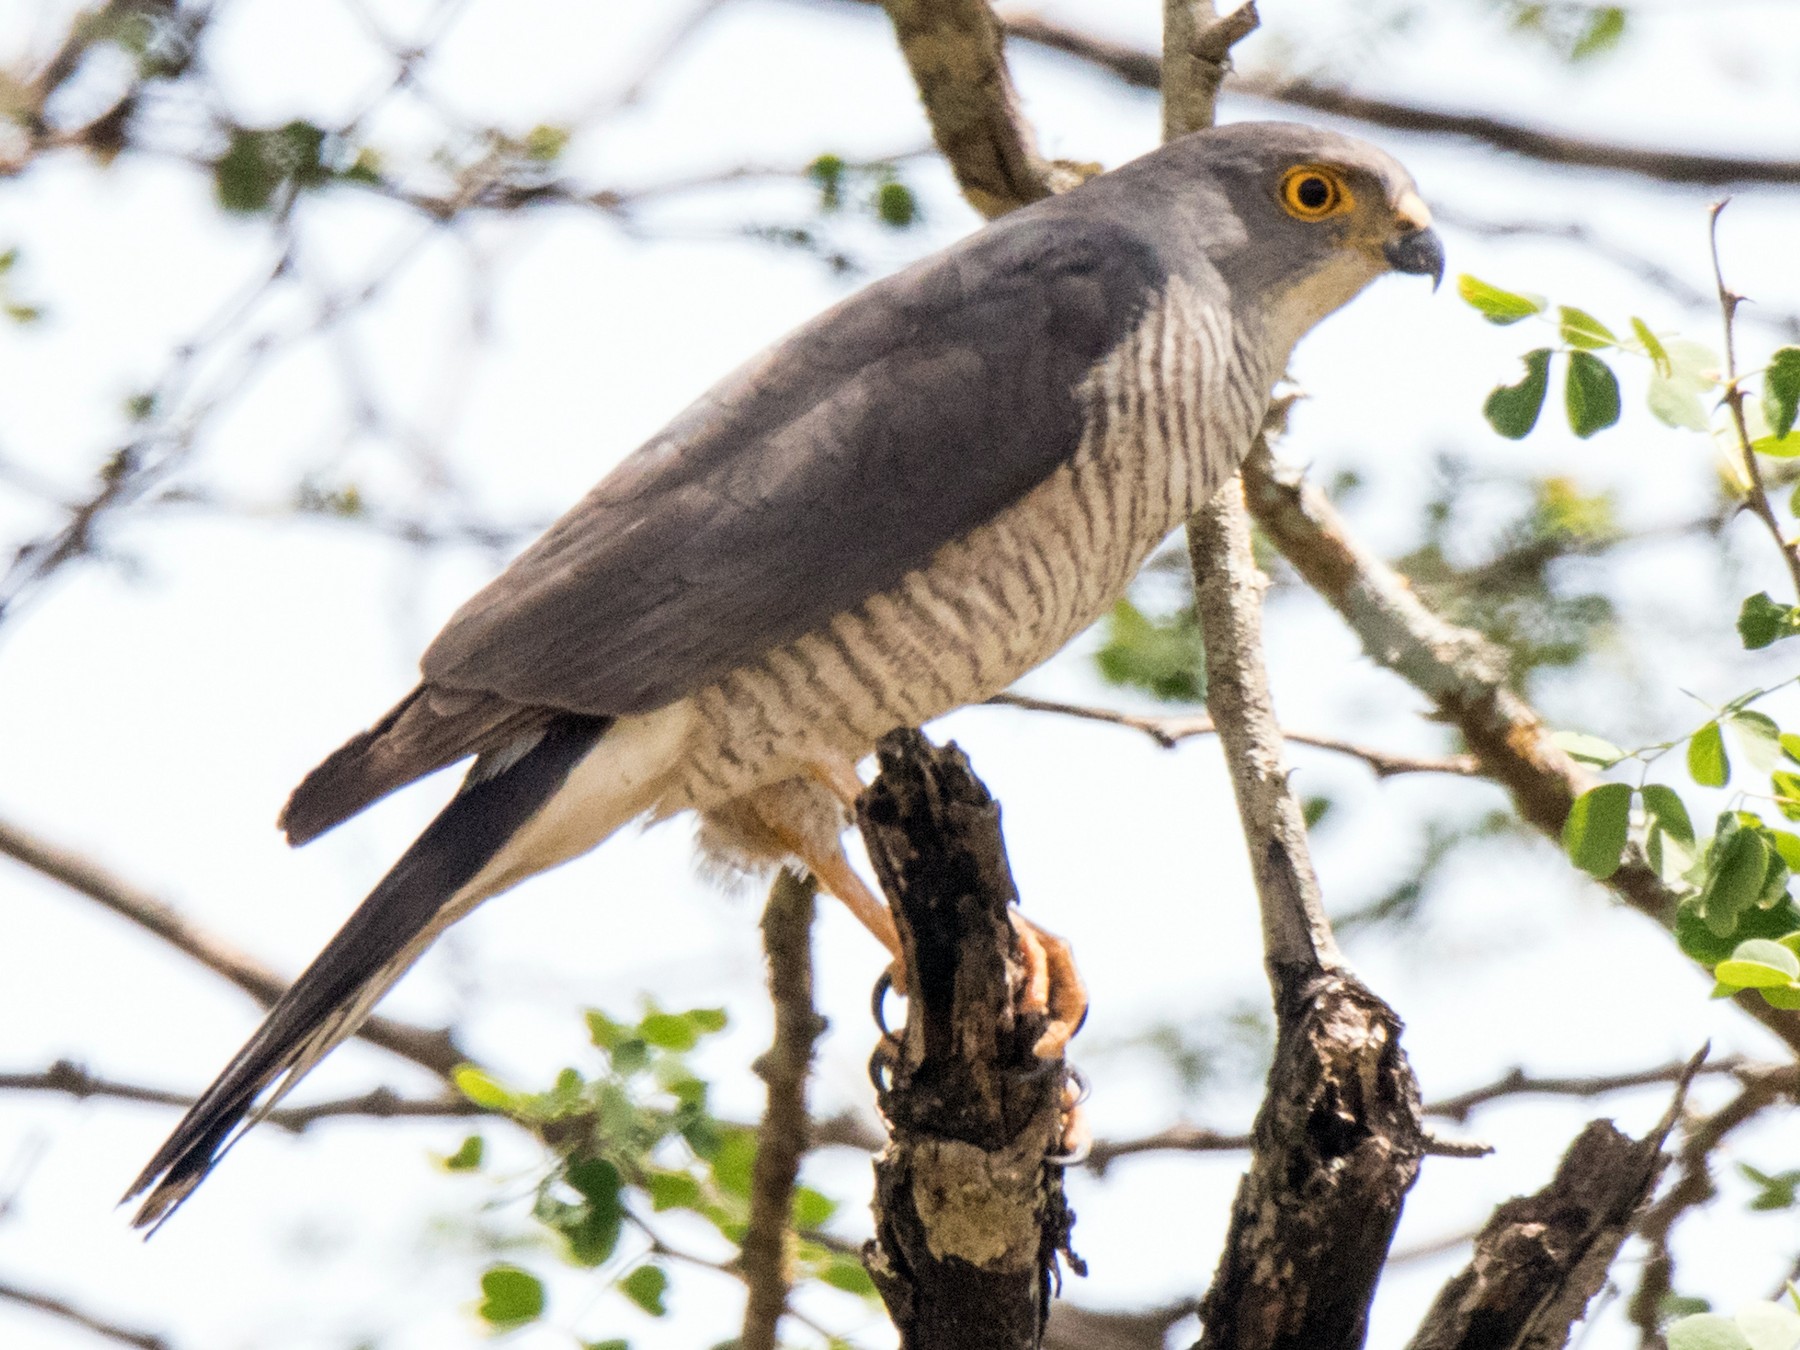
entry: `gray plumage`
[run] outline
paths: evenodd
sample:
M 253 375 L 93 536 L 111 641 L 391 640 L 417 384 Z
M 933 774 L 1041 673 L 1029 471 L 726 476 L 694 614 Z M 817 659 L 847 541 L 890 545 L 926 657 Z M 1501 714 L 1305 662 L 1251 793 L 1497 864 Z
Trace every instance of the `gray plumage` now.
M 843 893 L 862 885 L 839 866 L 837 787 L 884 730 L 998 691 L 1101 614 L 1156 542 L 1237 467 L 1295 340 L 1383 270 L 1441 271 L 1441 256 L 1406 172 L 1372 146 L 1300 125 L 1246 124 L 1188 137 L 1067 194 L 1026 208 L 834 307 L 721 383 L 632 456 L 456 614 L 423 657 L 421 686 L 307 776 L 282 814 L 291 841 L 303 842 L 421 775 L 476 754 L 457 829 L 423 837 L 340 936 L 165 1145 L 133 1190 L 155 1186 L 139 1221 L 163 1216 L 210 1168 L 240 1120 L 273 1100 L 346 1034 L 439 930 L 490 894 L 592 846 L 629 818 L 698 808 L 711 844 L 752 861 L 797 854 Z M 1309 220 L 1282 206 L 1282 175 L 1316 163 L 1342 189 L 1341 212 Z M 518 821 L 486 831 L 447 868 L 424 857 L 470 831 L 478 795 L 506 801 Z

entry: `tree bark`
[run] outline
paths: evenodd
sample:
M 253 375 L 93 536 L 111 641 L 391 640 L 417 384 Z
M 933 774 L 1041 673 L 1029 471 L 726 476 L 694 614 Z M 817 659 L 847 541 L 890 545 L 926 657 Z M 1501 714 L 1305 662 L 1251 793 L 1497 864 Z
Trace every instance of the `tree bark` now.
M 1007 908 L 1017 899 L 999 828 L 999 809 L 956 747 L 935 748 L 915 731 L 891 732 L 878 747 L 880 775 L 859 803 L 860 826 L 901 935 L 910 985 L 907 1022 L 899 1041 L 876 1053 L 878 1100 L 892 1139 L 876 1163 L 875 1236 L 865 1247 L 865 1261 L 907 1350 L 1036 1350 L 1043 1338 L 1060 1253 L 1067 1254 L 1072 1216 L 1064 1201 L 1061 1167 L 1048 1156 L 1059 1147 L 1066 1070 L 1061 1060 L 1045 1062 L 1032 1053 L 1043 1019 L 1017 1012 L 1022 969 Z

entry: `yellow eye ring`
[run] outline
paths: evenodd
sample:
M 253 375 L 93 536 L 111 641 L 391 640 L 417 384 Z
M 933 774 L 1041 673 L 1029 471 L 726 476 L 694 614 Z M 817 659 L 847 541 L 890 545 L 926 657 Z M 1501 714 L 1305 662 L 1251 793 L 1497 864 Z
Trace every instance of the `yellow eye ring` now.
M 1354 198 L 1340 175 L 1329 167 L 1313 164 L 1302 164 L 1289 169 L 1282 179 L 1279 196 L 1283 208 L 1297 219 L 1315 221 L 1346 212 L 1354 206 Z

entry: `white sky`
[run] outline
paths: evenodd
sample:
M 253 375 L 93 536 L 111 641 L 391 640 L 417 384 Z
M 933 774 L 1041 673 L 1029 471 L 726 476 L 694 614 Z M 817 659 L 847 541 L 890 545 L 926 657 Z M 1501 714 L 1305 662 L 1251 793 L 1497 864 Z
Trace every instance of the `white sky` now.
M 305 769 L 408 687 L 417 650 L 497 560 L 475 549 L 420 556 L 349 526 L 171 511 L 109 537 L 130 567 L 77 567 L 0 635 L 0 813 L 108 865 L 277 968 L 296 971 L 449 790 L 447 781 L 410 792 L 297 854 L 271 828 L 275 808 Z M 383 301 L 344 328 L 342 343 L 304 343 L 270 362 L 212 425 L 194 474 L 233 498 L 275 508 L 297 475 L 329 465 L 378 500 L 402 506 L 419 479 L 389 444 L 345 439 L 346 368 L 497 520 L 547 520 L 727 369 L 840 295 L 851 283 L 806 258 L 753 244 L 688 237 L 639 243 L 576 211 L 485 222 L 425 241 Z M 486 1181 L 443 1176 L 463 1123 L 329 1124 L 303 1139 L 257 1130 L 153 1244 L 142 1244 L 112 1203 L 174 1119 L 166 1110 L 0 1097 L 0 1275 L 166 1335 L 180 1350 L 349 1346 L 368 1338 L 395 1350 L 475 1343 L 482 1333 L 467 1313 L 484 1255 L 441 1228 L 498 1190 Z M 1253 905 L 1223 770 L 1210 743 L 1164 754 L 1126 733 L 999 710 L 961 713 L 934 728 L 970 755 L 1005 808 L 1009 846 L 1028 913 L 1075 941 L 1094 1009 L 1074 1057 L 1089 1068 L 1096 1131 L 1123 1136 L 1179 1116 L 1236 1127 L 1254 1104 L 1236 1093 L 1178 1102 L 1164 1068 L 1135 1056 L 1081 1054 L 1154 1021 L 1188 1018 L 1263 997 Z M 1429 1097 L 1465 1089 L 1518 1062 L 1543 1073 L 1647 1066 L 1697 1046 L 1767 1051 L 1671 943 L 1573 882 L 1547 846 L 1472 851 L 1441 883 L 1445 897 L 1403 941 L 1352 942 L 1363 975 L 1407 1017 L 1407 1048 Z M 221 220 L 205 180 L 181 165 L 126 159 L 104 172 L 69 157 L 0 185 L 0 247 L 20 246 L 15 286 L 50 317 L 31 329 L 0 327 L 0 457 L 79 494 L 117 435 L 121 403 L 271 257 L 265 225 Z M 767 1040 L 753 895 L 725 896 L 693 877 L 686 825 L 620 839 L 480 912 L 434 952 L 389 1003 L 391 1012 L 426 1022 L 457 1018 L 470 1048 L 526 1084 L 584 1061 L 580 1008 L 631 1011 L 644 993 L 669 1006 L 727 1002 L 736 1022 L 706 1062 L 721 1075 L 721 1108 L 755 1113 L 760 1090 L 742 1069 Z M 1794 153 L 1800 26 L 1790 5 L 1662 6 L 1615 58 L 1574 74 L 1501 37 L 1480 5 L 1440 5 L 1403 36 L 1372 37 L 1348 4 L 1267 4 L 1247 65 L 1284 53 L 1361 87 L 1598 134 L 1750 153 Z M 1517 446 L 1491 436 L 1477 410 L 1487 388 L 1512 378 L 1522 332 L 1484 326 L 1446 292 L 1392 279 L 1377 286 L 1303 346 L 1294 366 L 1311 395 L 1283 452 L 1321 476 L 1354 464 L 1371 480 L 1353 504 L 1357 526 L 1379 547 L 1405 548 L 1439 448 L 1474 446 L 1505 470 L 1565 471 L 1585 489 L 1618 492 L 1627 521 L 1685 520 L 1703 508 L 1711 466 L 1694 440 L 1641 414 L 1641 374 L 1626 370 L 1627 429 L 1582 445 L 1551 427 Z M 629 186 L 749 162 L 886 154 L 924 144 L 918 105 L 879 14 L 738 0 L 664 71 L 641 103 L 577 140 L 569 162 L 582 181 Z M 256 1024 L 241 995 L 103 914 L 16 867 L 0 868 L 0 1070 L 77 1057 L 98 1072 L 171 1088 L 199 1088 Z M 672 5 L 472 2 L 430 64 L 430 85 L 469 116 L 519 129 L 571 120 L 631 70 L 680 11 Z M 1147 1159 L 1070 1181 L 1091 1276 L 1069 1290 L 1086 1304 L 1123 1307 L 1195 1293 L 1206 1283 L 1241 1160 Z M 1576 220 L 1705 280 L 1703 192 L 1514 162 L 1462 145 L 1387 135 L 1430 198 L 1491 219 Z M 233 0 L 210 48 L 236 114 L 248 121 L 331 120 L 358 105 L 386 79 L 349 9 Z M 1705 642 L 1667 641 L 1640 701 L 1605 704 L 1565 690 L 1554 712 L 1624 742 L 1695 720 L 1679 689 L 1718 699 L 1785 672 L 1779 650 L 1761 664 L 1726 663 L 1709 565 L 1695 549 L 1636 560 L 1617 583 L 1628 623 L 1707 624 Z M 1271 610 L 1269 657 L 1284 718 L 1388 747 L 1431 750 L 1443 737 L 1416 717 L 1421 701 L 1357 653 L 1355 641 L 1311 599 Z M 1443 780 L 1390 782 L 1303 748 L 1299 784 L 1341 798 L 1318 842 L 1324 885 L 1344 909 L 1402 876 L 1428 810 L 1490 808 L 1498 792 Z M 1506 1107 L 1476 1119 L 1492 1160 L 1429 1163 L 1408 1207 L 1400 1248 L 1466 1229 L 1503 1197 L 1540 1185 L 1589 1104 Z M 728 1335 L 740 1315 L 731 1283 L 677 1270 L 674 1316 L 656 1324 L 545 1253 L 527 1259 L 554 1277 L 551 1316 L 520 1348 L 627 1335 L 639 1346 L 705 1346 Z M 1447 231 L 1452 267 L 1712 341 L 1713 317 L 1683 313 L 1627 275 L 1567 249 Z M 1154 101 L 1031 49 L 1013 67 L 1047 152 L 1114 164 L 1153 144 Z M 865 1007 L 879 952 L 833 905 L 821 919 L 821 1005 L 833 1024 L 815 1091 L 820 1109 L 867 1104 Z M 349 289 L 422 232 L 405 212 L 345 194 L 306 204 L 298 233 L 306 272 Z M 1682 1281 L 1727 1303 L 1762 1296 L 1780 1273 L 1792 1217 L 1692 1226 Z M 1792 195 L 1746 190 L 1728 214 L 1724 238 L 1733 280 L 1775 309 L 1800 305 Z M 914 168 L 927 225 L 903 237 L 856 233 L 864 257 L 888 268 L 977 224 L 935 162 Z M 785 184 L 708 193 L 645 219 L 669 227 L 798 217 L 805 195 Z M 1371 1346 L 1402 1343 L 1455 1256 L 1397 1267 L 1378 1302 Z M 314 1077 L 320 1098 L 379 1083 L 430 1088 L 377 1051 L 348 1047 Z M 1116 37 L 1153 42 L 1158 6 L 1070 2 L 1046 10 Z M 1113 702 L 1077 648 L 1026 684 L 1033 693 Z M 0 1346 L 91 1345 L 66 1326 L 0 1302 Z M 56 6 L 0 7 L 0 54 L 42 49 Z M 818 1183 L 850 1200 L 847 1234 L 867 1181 L 864 1160 L 816 1160 Z M 846 1298 L 811 1311 L 861 1344 L 882 1344 L 878 1320 Z M 1777 582 L 1765 542 L 1734 526 L 1743 593 Z M 28 495 L 0 491 L 0 539 L 27 538 L 47 518 Z M 487 1132 L 522 1193 L 535 1157 L 500 1129 Z M 1625 1127 L 1640 1130 L 1661 1112 L 1662 1094 L 1606 1103 Z M 305 323 L 310 301 L 259 312 L 251 331 Z M 1729 1156 L 1789 1164 L 1766 1131 Z M 487 343 L 467 356 L 471 293 L 487 313 Z M 424 124 L 395 117 L 375 139 L 396 146 Z M 405 33 L 421 7 L 383 5 L 384 24 Z M 1590 1346 L 1627 1345 L 1616 1309 Z M 492 1216 L 503 1232 L 529 1229 L 519 1203 Z M 1227 100 L 1230 119 L 1272 114 Z

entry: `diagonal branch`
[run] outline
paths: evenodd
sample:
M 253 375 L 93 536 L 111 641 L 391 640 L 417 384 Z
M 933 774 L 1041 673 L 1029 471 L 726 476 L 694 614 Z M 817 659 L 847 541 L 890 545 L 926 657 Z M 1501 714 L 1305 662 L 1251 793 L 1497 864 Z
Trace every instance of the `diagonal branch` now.
M 82 1309 L 66 1300 L 0 1280 L 0 1300 L 24 1306 L 71 1324 L 106 1340 L 144 1350 L 171 1350 L 171 1343 L 159 1335 L 128 1328 Z
M 1247 501 L 1258 525 L 1312 588 L 1341 614 L 1373 660 L 1412 684 L 1432 702 L 1435 718 L 1457 728 L 1485 774 L 1509 792 L 1522 819 L 1558 843 L 1574 799 L 1598 781 L 1557 746 L 1538 714 L 1505 684 L 1505 660 L 1478 634 L 1449 623 L 1431 610 L 1403 577 L 1355 540 L 1332 504 L 1295 469 L 1277 464 L 1260 445 L 1243 466 Z M 1628 905 L 1668 928 L 1673 924 L 1679 897 L 1642 862 L 1628 862 L 1603 883 Z M 1793 1050 L 1800 1054 L 1800 1021 L 1746 990 L 1733 1001 Z
M 278 974 L 180 916 L 174 909 L 79 854 L 56 847 L 11 822 L 0 820 L 0 853 L 94 901 L 145 930 L 243 990 L 266 1009 L 286 990 L 287 982 Z M 448 1080 L 455 1068 L 469 1058 L 457 1045 L 450 1031 L 418 1027 L 377 1015 L 364 1023 L 357 1035 Z
M 925 108 L 936 144 L 952 168 L 964 197 L 989 220 L 1052 193 L 1052 166 L 1039 157 L 1003 60 L 1001 27 L 986 0 L 882 0 Z

